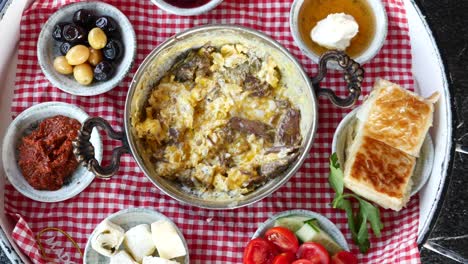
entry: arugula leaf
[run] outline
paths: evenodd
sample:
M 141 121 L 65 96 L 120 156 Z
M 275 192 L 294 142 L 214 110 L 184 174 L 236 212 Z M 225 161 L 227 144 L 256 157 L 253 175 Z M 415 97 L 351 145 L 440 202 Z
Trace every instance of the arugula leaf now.
M 334 190 L 336 194 L 341 195 L 343 194 L 344 186 L 343 178 L 344 178 L 343 172 L 340 168 L 340 166 L 338 162 L 338 158 L 336 153 L 333 153 L 331 157 L 330 158 L 330 170 L 329 177 L 328 179 L 331 186 Z
M 335 208 L 345 210 L 348 220 L 348 225 L 351 232 L 353 240 L 358 246 L 361 252 L 365 253 L 369 250 L 370 246 L 369 236 L 367 224 L 369 222 L 374 233 L 378 238 L 381 234 L 381 229 L 383 229 L 383 225 L 380 219 L 380 213 L 378 208 L 365 200 L 354 194 L 344 194 L 344 175 L 339 165 L 336 153 L 333 153 L 330 159 L 330 167 L 329 182 L 335 193 L 335 197 L 332 203 L 332 207 Z M 348 198 L 355 198 L 359 203 L 359 211 L 357 215 L 354 214 L 352 204 Z
M 365 215 L 366 219 L 370 222 L 372 230 L 377 237 L 380 237 L 381 233 L 382 232 L 380 232 L 383 227 L 383 225 L 380 219 L 380 214 L 379 209 L 368 202 L 360 198 L 358 198 L 360 205 L 360 211 L 362 215 Z
M 370 243 L 368 234 L 367 225 L 367 218 L 365 214 L 362 214 L 362 210 L 360 210 L 360 212 L 357 217 L 357 221 L 359 226 L 357 237 L 355 241 L 357 243 L 361 253 L 366 253 L 370 247 Z
M 333 208 L 341 209 L 346 211 L 346 213 L 348 221 L 348 225 L 351 231 L 353 240 L 357 241 L 357 236 L 355 223 L 352 205 L 350 201 L 345 199 L 340 199 L 336 200 L 335 198 L 333 205 Z

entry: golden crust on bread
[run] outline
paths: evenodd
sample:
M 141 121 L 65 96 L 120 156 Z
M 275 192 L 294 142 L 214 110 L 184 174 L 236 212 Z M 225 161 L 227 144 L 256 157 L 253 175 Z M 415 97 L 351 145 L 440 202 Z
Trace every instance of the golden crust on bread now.
M 415 163 L 415 157 L 407 154 L 382 142 L 367 136 L 359 136 L 355 139 L 350 149 L 349 157 L 345 164 L 344 181 L 346 187 L 357 194 L 378 204 L 384 208 L 390 208 L 398 211 L 407 203 L 412 184 L 411 178 Z
M 367 115 L 364 121 L 362 134 L 378 140 L 379 140 L 408 154 L 417 157 L 427 132 L 432 124 L 433 114 L 433 103 L 438 99 L 438 94 L 433 94 L 430 98 L 426 99 L 395 84 L 385 80 L 378 80 L 374 86 L 374 90 L 368 100 L 365 104 L 369 104 L 367 107 Z

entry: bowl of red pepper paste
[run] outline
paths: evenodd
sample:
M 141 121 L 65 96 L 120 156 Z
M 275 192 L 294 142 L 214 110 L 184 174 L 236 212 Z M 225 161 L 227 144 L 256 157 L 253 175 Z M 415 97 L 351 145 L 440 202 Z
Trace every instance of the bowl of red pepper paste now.
M 76 138 L 81 125 L 89 116 L 77 106 L 59 102 L 47 102 L 30 107 L 17 116 L 10 125 L 3 141 L 2 153 L 4 170 L 9 181 L 20 193 L 34 200 L 45 202 L 58 202 L 74 197 L 87 187 L 94 180 L 94 175 L 78 163 L 73 152 L 72 140 Z M 94 130 L 90 138 L 99 161 L 102 159 L 102 142 L 98 132 Z

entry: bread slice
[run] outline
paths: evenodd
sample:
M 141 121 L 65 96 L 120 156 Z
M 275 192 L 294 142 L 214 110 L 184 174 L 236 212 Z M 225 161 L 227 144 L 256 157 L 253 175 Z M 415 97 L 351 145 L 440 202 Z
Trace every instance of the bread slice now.
M 379 78 L 374 85 L 374 89 L 371 94 L 362 107 L 358 114 L 358 117 L 363 123 L 361 134 L 381 141 L 406 153 L 413 156 L 418 157 L 420 149 L 430 126 L 432 126 L 434 106 L 433 105 L 437 100 L 439 96 L 438 91 L 426 99 L 395 84 Z
M 358 134 L 350 148 L 348 158 L 345 164 L 344 179 L 344 183 L 346 187 L 362 197 L 374 202 L 384 208 L 389 208 L 398 211 L 405 206 L 409 199 L 412 182 L 411 178 L 415 164 L 416 158 L 373 138 L 366 136 L 362 136 Z

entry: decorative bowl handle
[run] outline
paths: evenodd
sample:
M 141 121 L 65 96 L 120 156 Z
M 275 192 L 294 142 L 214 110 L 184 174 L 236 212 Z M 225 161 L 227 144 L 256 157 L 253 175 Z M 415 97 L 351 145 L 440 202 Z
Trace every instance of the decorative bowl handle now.
M 124 132 L 115 132 L 107 121 L 99 117 L 94 117 L 86 119 L 76 139 L 72 142 L 73 146 L 73 152 L 77 158 L 79 163 L 83 163 L 85 167 L 97 176 L 95 177 L 107 179 L 113 176 L 119 169 L 121 155 L 130 152 L 127 140 Z M 104 129 L 110 138 L 118 140 L 122 142 L 122 146 L 115 148 L 112 153 L 111 163 L 107 167 L 102 167 L 96 159 L 94 153 L 94 148 L 90 141 L 91 133 L 94 127 L 100 127 Z
M 313 85 L 316 91 L 317 95 L 328 97 L 334 105 L 344 108 L 348 108 L 354 105 L 358 99 L 361 93 L 361 86 L 364 76 L 364 70 L 361 65 L 352 59 L 342 51 L 332 50 L 333 51 L 328 51 L 322 54 L 319 60 L 319 67 L 318 74 L 311 79 Z M 330 89 L 324 88 L 320 88 L 320 82 L 325 78 L 327 71 L 327 63 L 330 61 L 336 61 L 338 65 L 344 72 L 344 77 L 350 94 L 345 98 L 341 98 L 336 95 L 335 92 Z

